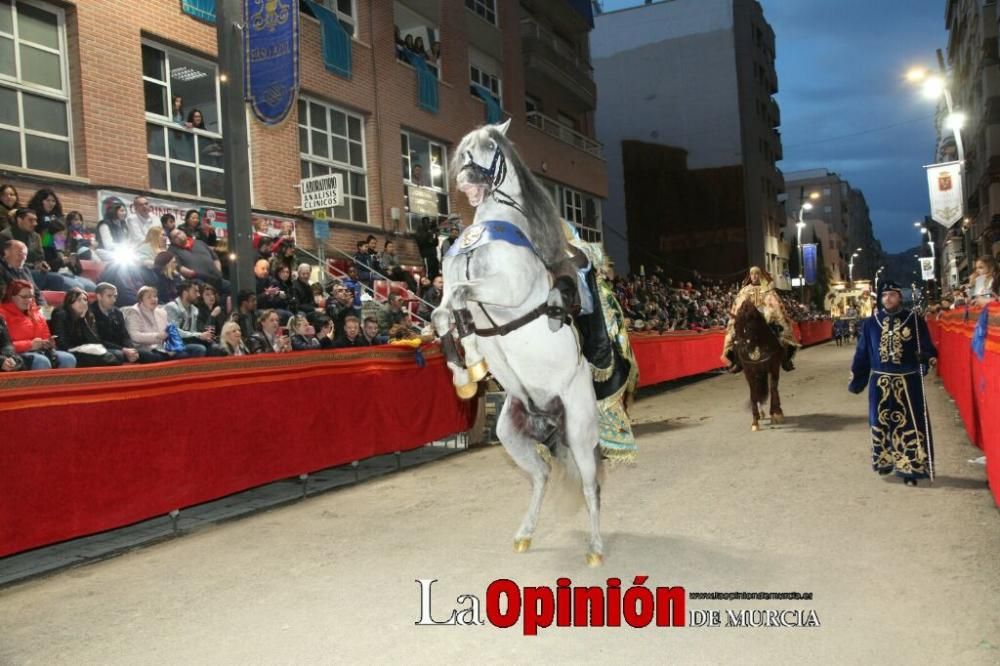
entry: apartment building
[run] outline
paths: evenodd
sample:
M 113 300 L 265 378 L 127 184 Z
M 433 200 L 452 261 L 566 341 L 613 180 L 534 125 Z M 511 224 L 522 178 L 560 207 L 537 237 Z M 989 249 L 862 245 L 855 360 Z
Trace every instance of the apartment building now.
M 512 0 L 302 0 L 300 7 L 300 97 L 285 122 L 269 127 L 251 119 L 247 152 L 250 163 L 254 219 L 295 222 L 298 243 L 307 249 L 317 249 L 312 217 L 299 214 L 299 178 L 337 172 L 343 176 L 342 205 L 316 214 L 326 250 L 352 251 L 358 238 L 396 234 L 399 253 L 415 263 L 418 254 L 408 235 L 419 218 L 459 214 L 469 223 L 473 213 L 454 189 L 448 163 L 453 149 L 464 133 L 485 122 L 512 118 L 510 135 L 532 170 L 544 179 L 564 216 L 593 241 L 601 238 L 601 204 L 606 195 L 606 167 L 592 130 L 596 93 L 589 65 L 590 4 L 567 0 L 522 3 Z M 198 209 L 223 226 L 222 151 L 214 0 L 149 0 L 138 4 L 124 0 L 1 0 L 0 5 L 0 181 L 15 184 L 23 202 L 39 187 L 54 187 L 67 210 L 81 210 L 89 224 L 97 224 L 107 203 L 147 194 L 157 210 Z M 416 59 L 410 47 L 419 39 L 428 58 Z M 190 122 L 196 109 L 204 122 Z

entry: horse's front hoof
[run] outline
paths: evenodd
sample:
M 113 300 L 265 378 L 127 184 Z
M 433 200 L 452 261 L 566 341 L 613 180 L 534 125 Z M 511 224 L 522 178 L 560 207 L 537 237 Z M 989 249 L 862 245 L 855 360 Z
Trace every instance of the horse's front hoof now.
M 783 414 L 774 414 L 771 419 L 773 424 L 782 424 L 786 421 Z
M 473 398 L 476 394 L 478 390 L 478 384 L 474 382 L 459 386 L 454 386 L 459 399 L 466 400 Z
M 471 383 L 477 383 L 486 376 L 488 369 L 485 359 L 482 359 L 468 368 L 467 369 Z
M 751 430 L 752 432 L 756 432 L 759 431 L 759 425 L 755 423 L 751 425 Z
M 587 565 L 592 568 L 594 568 L 602 566 L 604 562 L 604 558 L 602 554 L 592 552 L 587 554 L 586 559 Z
M 530 547 L 531 543 L 531 538 L 524 538 L 520 539 L 516 539 L 514 543 L 514 551 L 517 553 L 523 553 L 528 551 Z

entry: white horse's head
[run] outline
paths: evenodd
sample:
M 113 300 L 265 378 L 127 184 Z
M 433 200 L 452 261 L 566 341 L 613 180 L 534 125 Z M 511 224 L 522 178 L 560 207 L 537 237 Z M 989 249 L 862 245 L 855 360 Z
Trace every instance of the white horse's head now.
M 508 190 L 517 183 L 508 182 L 507 158 L 501 138 L 505 139 L 510 123 L 510 119 L 499 125 L 485 125 L 469 133 L 463 138 L 455 152 L 453 163 L 453 171 L 456 175 L 458 189 L 468 197 L 471 206 L 478 207 L 495 189 L 505 185 Z
M 458 189 L 468 197 L 471 206 L 477 209 L 477 219 L 483 216 L 489 219 L 505 219 L 513 222 L 522 228 L 531 240 L 546 266 L 552 267 L 565 257 L 566 241 L 560 216 L 550 195 L 534 176 L 522 160 L 506 135 L 510 123 L 509 119 L 500 125 L 486 125 L 469 132 L 459 143 L 451 163 L 451 171 L 455 176 Z

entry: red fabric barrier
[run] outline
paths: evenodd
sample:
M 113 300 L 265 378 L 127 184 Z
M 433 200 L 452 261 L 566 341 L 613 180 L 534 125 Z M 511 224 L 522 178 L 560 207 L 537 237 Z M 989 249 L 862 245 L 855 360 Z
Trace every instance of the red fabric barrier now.
M 987 463 L 987 476 L 996 503 L 1000 506 L 1000 304 L 990 304 L 989 320 L 985 345 L 985 353 L 982 359 L 972 351 L 971 345 L 976 323 L 980 314 L 980 310 L 955 310 L 944 313 L 939 319 L 929 321 L 930 332 L 939 352 L 938 372 L 946 389 L 955 401 L 970 439 L 985 452 Z
M 725 330 L 712 330 L 699 333 L 667 333 L 660 335 L 634 334 L 630 336 L 631 343 L 639 369 L 639 386 L 643 387 L 688 376 L 700 374 L 722 367 L 720 359 L 725 335 Z
M 140 367 L 17 373 L 0 384 L 0 421 L 4 435 L 0 444 L 0 556 L 129 524 L 277 480 L 381 454 L 410 449 L 471 427 L 475 405 L 458 401 L 440 353 L 434 348 L 425 350 L 426 368 L 417 367 L 413 351 L 382 347 L 368 351 L 346 350 L 175 362 Z
M 817 320 L 811 321 L 794 322 L 793 327 L 796 339 L 804 346 L 808 346 L 831 340 L 833 336 L 832 325 L 832 320 Z

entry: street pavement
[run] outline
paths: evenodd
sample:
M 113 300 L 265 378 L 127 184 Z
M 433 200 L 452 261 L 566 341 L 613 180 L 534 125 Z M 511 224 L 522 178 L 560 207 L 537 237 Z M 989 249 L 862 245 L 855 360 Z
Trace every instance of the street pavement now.
M 528 500 L 528 484 L 499 447 L 484 448 L 286 506 L 0 591 L 0 664 L 112 664 L 499 663 L 862 664 L 1000 664 L 1000 515 L 989 494 L 983 467 L 969 462 L 981 453 L 968 443 L 951 402 L 934 376 L 926 383 L 937 450 L 938 482 L 913 488 L 870 472 L 866 397 L 846 392 L 851 349 L 827 345 L 804 350 L 797 357 L 798 370 L 781 378 L 786 424 L 751 433 L 746 385 L 741 376 L 721 375 L 647 391 L 631 410 L 641 449 L 637 466 L 609 468 L 602 496 L 607 563 L 597 570 L 585 567 L 586 516 L 547 500 L 531 551 L 514 554 L 511 540 Z M 490 582 L 507 577 L 521 586 L 555 586 L 561 576 L 578 585 L 601 585 L 618 576 L 624 593 L 638 576 L 647 576 L 646 587 L 683 586 L 688 592 L 810 592 L 811 600 L 686 600 L 687 612 L 719 610 L 719 627 L 540 627 L 536 636 L 524 636 L 524 626 L 421 626 L 421 579 L 434 579 L 430 612 L 437 622 L 474 603 L 465 593 L 485 603 Z M 731 617 L 751 609 L 765 610 L 749 619 L 783 618 L 788 625 L 814 618 L 820 626 L 731 627 Z

